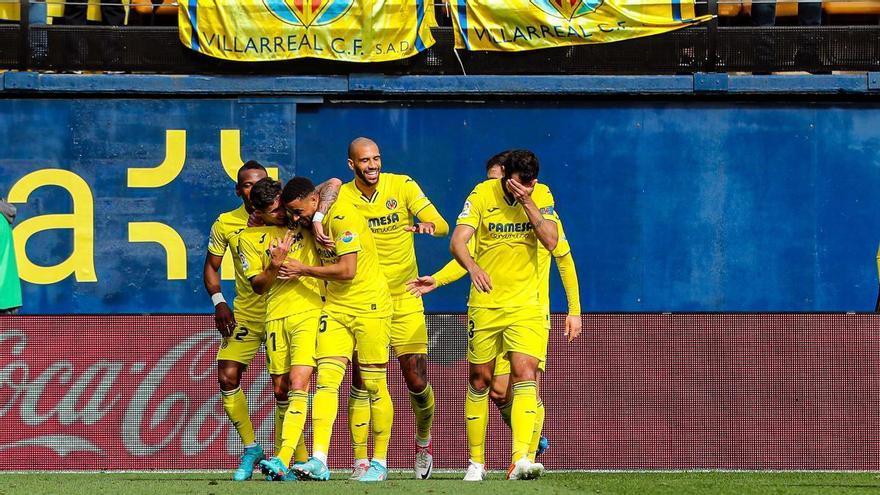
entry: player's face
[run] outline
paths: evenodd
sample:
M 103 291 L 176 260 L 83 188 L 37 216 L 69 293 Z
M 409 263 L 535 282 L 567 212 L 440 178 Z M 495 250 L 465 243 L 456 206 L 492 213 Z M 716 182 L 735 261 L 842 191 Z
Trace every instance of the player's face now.
M 274 225 L 278 226 L 287 224 L 287 214 L 285 209 L 281 203 L 279 195 L 271 205 L 264 210 L 256 210 L 266 225 Z
M 249 197 L 251 189 L 255 183 L 268 176 L 264 170 L 256 169 L 249 169 L 241 172 L 238 177 L 238 181 L 236 185 L 236 192 L 237 196 L 241 197 L 246 207 L 252 208 Z
M 318 202 L 318 197 L 317 193 L 313 193 L 306 196 L 305 198 L 293 200 L 285 204 L 284 207 L 291 220 L 298 223 L 307 222 L 311 222 L 313 216 L 317 210 Z
M 503 166 L 499 165 L 494 165 L 487 170 L 487 179 L 498 179 L 502 178 L 504 174 L 504 170 Z
M 370 186 L 376 185 L 379 180 L 380 172 L 382 167 L 381 158 L 378 147 L 374 144 L 364 144 L 355 148 L 353 156 L 349 158 L 348 163 L 350 168 L 355 174 L 357 178 L 364 183 Z

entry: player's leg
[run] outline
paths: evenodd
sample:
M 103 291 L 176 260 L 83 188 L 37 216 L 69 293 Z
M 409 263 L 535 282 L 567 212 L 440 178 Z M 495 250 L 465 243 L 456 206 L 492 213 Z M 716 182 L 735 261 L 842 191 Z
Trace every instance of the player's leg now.
M 248 401 L 240 386 L 243 373 L 256 354 L 264 338 L 264 323 L 239 321 L 231 336 L 222 340 L 217 355 L 217 368 L 218 380 L 221 391 L 221 399 L 225 413 L 237 431 L 244 447 L 238 467 L 233 474 L 233 480 L 240 481 L 250 479 L 255 465 L 265 457 L 262 448 L 255 440 L 254 428 L 249 416 Z
M 349 394 L 348 409 L 348 420 L 354 458 L 352 474 L 349 479 L 357 481 L 369 468 L 369 461 L 367 447 L 370 430 L 370 422 L 371 418 L 369 394 L 365 388 L 363 382 L 358 364 L 357 352 L 355 350 L 352 361 L 352 383 Z
M 387 365 L 389 352 L 391 317 L 386 318 L 359 318 L 355 319 L 354 332 L 357 343 L 360 371 L 364 386 L 369 393 L 374 450 L 369 469 L 358 481 L 379 482 L 387 479 L 387 454 L 390 441 L 394 412 L 393 403 L 387 385 Z
M 512 464 L 507 476 L 511 479 L 526 479 L 540 476 L 543 472 L 543 465 L 529 461 L 528 456 L 537 418 L 538 391 L 537 386 L 537 371 L 539 363 L 544 356 L 546 347 L 544 334 L 543 315 L 539 312 L 532 314 L 526 310 L 508 313 L 509 323 L 504 333 L 504 347 L 507 351 L 511 366 L 511 375 L 513 404 L 511 412 L 512 446 Z
M 488 412 L 489 394 L 496 357 L 500 351 L 501 335 L 495 310 L 483 308 L 470 308 L 468 318 L 468 339 L 469 382 L 465 404 L 466 428 L 469 451 L 469 466 L 464 479 L 468 481 L 482 481 L 486 476 L 485 462 L 485 453 L 486 431 L 488 423 Z
M 543 434 L 543 429 L 545 417 L 545 408 L 541 396 L 541 378 L 543 374 L 542 366 L 544 366 L 543 361 L 539 365 L 536 374 L 536 380 L 538 391 L 537 411 L 535 425 L 529 450 L 529 460 L 535 462 L 537 457 L 549 448 L 549 440 Z
M 281 366 L 280 362 L 285 362 L 289 370 L 287 376 L 289 405 L 282 421 L 281 445 L 272 459 L 260 463 L 263 472 L 276 480 L 291 479 L 288 475 L 292 457 L 301 465 L 308 461 L 303 432 L 308 408 L 308 396 L 309 382 L 315 366 L 315 347 L 320 311 L 286 317 L 284 326 L 285 346 L 276 345 L 278 341 L 270 333 L 267 342 L 270 364 L 276 362 L 274 370 Z
M 427 329 L 423 311 L 417 311 L 404 314 L 395 314 L 392 319 L 391 336 L 391 344 L 397 357 L 408 391 L 411 406 L 416 422 L 415 442 L 416 446 L 414 469 L 416 479 L 429 479 L 433 466 L 433 458 L 431 450 L 431 429 L 433 421 L 435 402 L 433 388 L 428 380 L 427 365 Z
M 510 428 L 510 421 L 512 405 L 512 394 L 510 378 L 510 363 L 505 353 L 501 353 L 496 357 L 490 392 L 490 398 L 495 405 L 499 412 L 503 422 Z
M 313 457 L 305 464 L 293 467 L 301 477 L 316 480 L 327 480 L 331 477 L 327 462 L 333 426 L 338 413 L 338 398 L 339 390 L 354 349 L 354 337 L 351 327 L 353 318 L 347 315 L 336 315 L 322 314 L 319 320 L 316 353 L 317 368 L 316 389 L 312 404 L 313 442 Z
M 275 401 L 274 422 L 274 448 L 273 452 L 277 455 L 281 447 L 283 423 L 289 404 L 288 398 L 290 361 L 288 340 L 289 326 L 294 322 L 289 318 L 280 318 L 266 323 L 266 337 L 265 341 L 266 355 L 266 367 L 272 381 Z

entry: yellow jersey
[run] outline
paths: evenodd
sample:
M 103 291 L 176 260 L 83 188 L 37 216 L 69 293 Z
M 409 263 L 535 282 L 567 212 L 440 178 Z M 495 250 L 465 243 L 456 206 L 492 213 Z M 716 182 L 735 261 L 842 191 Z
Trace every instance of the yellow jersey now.
M 327 280 L 325 311 L 371 318 L 382 318 L 392 315 L 392 303 L 386 279 L 380 269 L 376 245 L 371 231 L 365 218 L 352 206 L 346 203 L 337 201 L 332 205 L 322 221 L 324 233 L 334 241 L 335 245 L 329 248 L 316 244 L 317 252 L 323 265 L 335 264 L 340 256 L 351 253 L 357 253 L 357 265 L 355 277 L 347 281 Z
M 323 282 L 307 276 L 292 280 L 276 280 L 265 294 L 266 304 L 266 322 L 305 312 L 321 309 L 323 305 Z M 248 227 L 240 234 L 239 247 L 244 274 L 248 280 L 258 275 L 269 266 L 271 260 L 270 245 L 273 240 L 282 240 L 288 231 L 287 227 L 277 226 Z M 293 234 L 292 243 L 286 259 L 294 259 L 308 265 L 317 265 L 319 261 L 317 255 L 313 235 L 304 228 L 298 226 L 292 230 Z
M 244 275 L 239 248 L 239 235 L 247 226 L 249 214 L 243 205 L 236 209 L 219 215 L 212 226 L 210 233 L 208 245 L 208 252 L 214 256 L 223 257 L 227 248 L 230 250 L 234 266 L 236 294 L 232 306 L 236 320 L 260 322 L 264 321 L 266 309 L 265 299 L 261 295 L 254 293 L 248 280 Z
M 472 284 L 468 303 L 468 307 L 507 308 L 530 306 L 538 307 L 542 304 L 538 295 L 541 291 L 538 256 L 539 241 L 523 207 L 511 196 L 505 193 L 500 179 L 491 179 L 477 185 L 468 197 L 457 221 L 457 225 L 467 225 L 475 229 L 474 258 L 478 265 L 490 275 L 493 290 L 488 293 L 480 293 Z M 553 197 L 548 187 L 538 183 L 532 194 L 532 198 L 544 218 L 556 222 Z
M 392 299 L 397 300 L 406 300 L 406 306 L 416 311 L 424 309 L 421 298 L 415 297 L 406 290 L 406 282 L 418 277 L 418 269 L 414 245 L 414 234 L 404 229 L 414 225 L 416 215 L 432 204 L 414 180 L 408 176 L 382 172 L 375 193 L 370 197 L 365 196 L 357 187 L 354 181 L 344 184 L 340 190 L 338 201 L 344 202 L 355 207 L 366 220 L 371 231 L 378 251 L 381 255 L 379 262 L 382 271 L 387 278 Z

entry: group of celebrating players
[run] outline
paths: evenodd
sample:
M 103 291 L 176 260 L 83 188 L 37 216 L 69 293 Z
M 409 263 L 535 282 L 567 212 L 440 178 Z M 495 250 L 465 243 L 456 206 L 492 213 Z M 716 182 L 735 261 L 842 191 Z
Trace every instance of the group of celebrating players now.
M 427 376 L 428 339 L 422 296 L 469 273 L 472 281 L 468 305 L 469 379 L 465 408 L 470 463 L 464 480 L 485 480 L 485 444 L 490 396 L 513 433 L 512 460 L 507 479 L 537 479 L 545 468 L 534 460 L 549 444 L 541 435 L 545 410 L 537 392 L 549 341 L 549 275 L 551 258 L 557 261 L 569 307 L 564 329 L 570 343 L 582 331 L 576 270 L 549 188 L 537 181 L 539 165 L 534 153 L 520 149 L 500 153 L 487 161 L 487 180 L 477 185 L 467 198 L 451 238 L 452 261 L 432 276 L 418 276 L 413 235 L 447 236 L 449 225 L 411 177 L 383 172 L 379 148 L 371 139 L 357 138 L 349 145 L 348 164 L 355 177 L 347 184 L 333 178 L 317 186 L 305 177 L 293 177 L 284 184 L 269 178 L 263 165 L 251 160 L 239 169 L 235 191 L 244 205 L 220 215 L 212 226 L 204 272 L 205 286 L 214 304 L 216 326 L 222 336 L 217 367 L 223 407 L 245 446 L 233 480 L 249 480 L 256 467 L 271 480 L 329 480 L 327 463 L 331 434 L 338 410 L 338 393 L 350 361 L 352 365 L 352 383 L 348 401 L 348 417 L 355 460 L 351 480 L 382 482 L 389 476 L 386 462 L 394 413 L 386 379 L 389 348 L 393 349 L 404 377 L 416 423 L 415 478 L 428 479 L 432 471 L 431 429 L 434 411 L 434 392 Z M 267 459 L 256 440 L 240 378 L 263 344 L 275 398 L 275 455 Z M 219 270 L 227 248 L 233 254 L 236 294 L 232 311 L 221 293 Z M 309 454 L 304 439 L 311 374 L 316 373 L 316 389 L 311 403 L 313 453 Z M 367 447 L 370 432 L 373 436 L 373 459 L 368 458 Z

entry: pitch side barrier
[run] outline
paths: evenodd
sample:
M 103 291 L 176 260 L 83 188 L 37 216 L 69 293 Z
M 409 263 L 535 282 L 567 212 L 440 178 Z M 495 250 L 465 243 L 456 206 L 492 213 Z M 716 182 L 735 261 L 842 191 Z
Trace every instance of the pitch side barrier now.
M 585 314 L 583 336 L 569 344 L 562 336 L 565 315 L 553 315 L 548 368 L 540 389 L 547 411 L 545 431 L 552 447 L 541 459 L 550 469 L 639 470 L 723 469 L 728 470 L 877 470 L 880 466 L 878 364 L 880 357 L 880 316 L 869 314 L 634 314 Z M 0 317 L 0 470 L 33 470 L 230 469 L 242 447 L 222 410 L 213 365 L 219 338 L 210 315 L 37 315 Z M 429 372 L 438 400 L 433 433 L 435 467 L 463 469 L 467 464 L 463 403 L 467 381 L 465 314 L 431 314 L 427 316 L 430 339 Z M 273 398 L 261 352 L 245 376 L 245 388 L 260 442 L 271 451 Z M 405 388 L 393 360 L 389 373 L 396 414 L 389 465 L 393 468 L 409 468 L 414 428 Z M 488 466 L 497 469 L 507 466 L 510 436 L 493 407 L 489 427 Z M 336 423 L 329 465 L 341 469 L 351 462 L 344 406 Z M 347 382 L 340 391 L 340 401 L 346 400 Z

